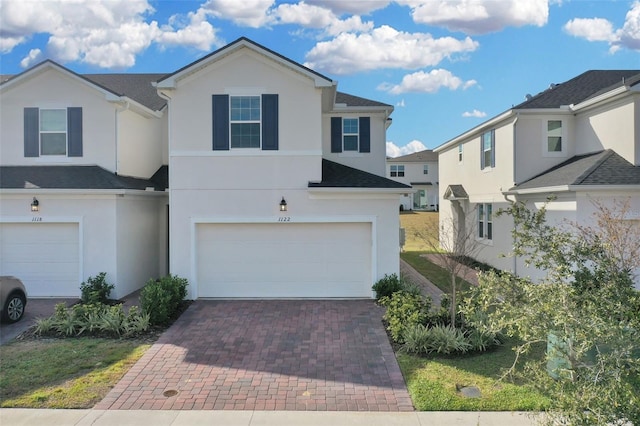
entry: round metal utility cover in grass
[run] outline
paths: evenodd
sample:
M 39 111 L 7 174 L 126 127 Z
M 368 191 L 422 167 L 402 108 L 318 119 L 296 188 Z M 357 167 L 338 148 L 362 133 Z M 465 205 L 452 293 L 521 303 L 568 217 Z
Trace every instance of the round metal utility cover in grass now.
M 468 386 L 464 387 L 459 387 L 459 392 L 464 396 L 468 398 L 480 398 L 481 394 L 480 389 L 474 386 Z

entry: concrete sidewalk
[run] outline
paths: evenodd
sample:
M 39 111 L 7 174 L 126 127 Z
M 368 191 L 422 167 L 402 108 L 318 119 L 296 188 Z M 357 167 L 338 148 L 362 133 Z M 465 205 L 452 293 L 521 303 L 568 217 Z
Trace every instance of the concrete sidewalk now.
M 122 426 L 146 424 L 156 426 L 186 426 L 209 425 L 242 426 L 281 426 L 294 425 L 319 426 L 323 425 L 332 426 L 468 426 L 528 426 L 536 424 L 534 419 L 525 413 L 515 412 L 405 412 L 398 413 L 384 412 L 336 412 L 264 411 L 209 411 L 125 410 L 50 410 L 28 409 L 0 409 L 0 424 L 16 426 L 27 425 L 79 425 L 108 426 L 115 425 Z

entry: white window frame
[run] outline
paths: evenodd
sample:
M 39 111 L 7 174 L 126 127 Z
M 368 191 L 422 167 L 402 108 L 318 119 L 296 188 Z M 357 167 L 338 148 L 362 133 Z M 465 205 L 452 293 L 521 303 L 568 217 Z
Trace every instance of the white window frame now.
M 492 130 L 488 130 L 490 131 L 483 132 L 481 138 L 482 148 L 482 153 L 484 160 L 484 165 L 483 170 L 492 169 L 492 163 L 491 158 L 495 156 L 495 153 L 492 152 L 492 147 L 495 146 L 495 132 Z M 488 150 L 485 144 L 485 137 L 488 133 L 490 136 L 489 140 L 490 140 L 489 146 Z M 489 158 L 487 160 L 487 154 Z
M 253 94 L 240 94 L 236 95 L 229 95 L 229 149 L 252 150 L 250 149 L 261 150 L 262 148 L 262 114 L 263 110 L 262 103 L 262 96 Z M 259 124 L 259 146 L 255 147 L 253 146 L 249 147 L 233 146 L 233 124 Z M 233 120 L 232 115 L 232 104 L 234 98 L 257 98 L 259 105 L 259 112 L 260 118 L 257 120 L 253 119 L 245 120 Z
M 478 203 L 477 210 L 477 227 L 476 238 L 479 240 L 489 241 L 493 241 L 493 203 Z
M 342 117 L 342 148 L 343 152 L 350 153 L 359 153 L 359 135 L 360 127 L 359 118 L 353 117 Z M 356 143 L 355 149 L 347 149 L 345 141 L 347 137 L 354 137 L 355 135 Z M 355 121 L 357 130 L 356 132 L 347 132 L 345 128 L 348 119 L 350 123 L 351 121 Z
M 67 108 L 39 108 L 38 117 L 38 129 L 39 133 L 38 137 L 39 141 L 39 155 L 49 158 L 55 157 L 64 158 L 68 156 L 69 149 L 68 145 L 69 141 L 68 128 L 68 113 Z M 47 154 L 43 152 L 43 140 L 42 136 L 48 134 L 60 134 L 64 133 L 65 137 L 65 154 Z M 42 123 L 43 111 L 64 111 L 64 131 L 58 130 L 42 130 Z
M 463 145 L 461 142 L 458 146 L 458 163 L 461 164 L 463 163 L 463 154 L 464 150 Z
M 557 118 L 548 118 L 542 120 L 542 133 L 543 137 L 542 144 L 542 152 L 544 157 L 566 157 L 567 153 L 567 132 L 566 128 L 567 124 L 565 120 Z M 556 122 L 554 121 L 560 122 L 561 126 L 560 130 L 561 146 L 561 151 L 549 151 L 549 142 L 550 132 L 548 128 L 550 122 Z
M 429 167 L 428 164 L 424 164 L 423 167 L 423 175 L 428 175 L 429 171 Z
M 403 165 L 391 165 L 390 168 L 390 176 L 393 177 L 404 177 L 405 175 L 405 166 Z

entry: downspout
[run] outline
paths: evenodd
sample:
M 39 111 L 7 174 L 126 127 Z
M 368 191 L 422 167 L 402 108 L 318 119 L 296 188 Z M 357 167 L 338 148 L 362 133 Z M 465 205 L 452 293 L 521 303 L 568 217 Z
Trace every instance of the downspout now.
M 513 186 L 517 185 L 516 178 L 516 173 L 517 167 L 516 169 L 517 153 L 517 124 L 519 117 L 519 113 L 517 113 L 513 123 L 513 165 L 512 163 L 513 169 Z M 517 277 L 517 259 L 514 254 L 513 261 L 513 272 Z M 508 199 L 506 195 L 504 197 L 510 204 L 514 204 L 515 200 L 512 201 Z

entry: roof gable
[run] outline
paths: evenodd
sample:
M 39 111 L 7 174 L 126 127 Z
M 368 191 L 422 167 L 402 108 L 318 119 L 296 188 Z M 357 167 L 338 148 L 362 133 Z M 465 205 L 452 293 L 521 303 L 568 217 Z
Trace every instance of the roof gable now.
M 333 80 L 296 62 L 253 41 L 245 37 L 241 37 L 233 42 L 185 66 L 173 73 L 169 74 L 157 81 L 157 88 L 173 88 L 177 80 L 194 73 L 214 62 L 244 48 L 248 48 L 281 64 L 311 78 L 315 83 L 317 87 L 330 87 L 335 86 Z

